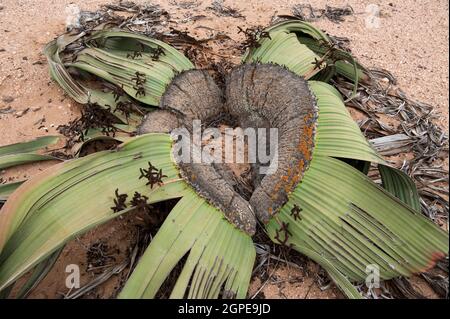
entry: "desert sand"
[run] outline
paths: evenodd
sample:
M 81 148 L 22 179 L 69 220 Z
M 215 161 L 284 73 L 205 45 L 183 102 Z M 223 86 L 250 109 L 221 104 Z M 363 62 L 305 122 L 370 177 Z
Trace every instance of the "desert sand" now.
M 380 67 L 391 71 L 397 79 L 400 87 L 412 98 L 432 104 L 439 117 L 439 123 L 448 134 L 449 86 L 449 38 L 448 1 L 371 1 L 351 0 L 345 1 L 309 1 L 316 8 L 323 8 L 327 5 L 336 6 L 351 5 L 355 14 L 345 18 L 344 22 L 336 23 L 324 18 L 313 22 L 331 35 L 350 38 L 350 48 L 357 59 L 367 67 Z M 0 0 L 0 146 L 32 139 L 38 136 L 57 134 L 56 127 L 78 117 L 80 106 L 65 96 L 62 90 L 50 80 L 45 58 L 42 53 L 43 46 L 65 30 L 67 15 L 66 7 L 70 4 L 78 5 L 82 10 L 95 10 L 107 0 Z M 309 2 L 280 0 L 276 1 L 225 1 L 225 4 L 239 9 L 245 18 L 217 17 L 205 9 L 210 5 L 211 1 L 199 1 L 200 5 L 193 9 L 181 9 L 175 1 L 153 0 L 152 4 L 159 4 L 170 13 L 175 20 L 181 21 L 178 27 L 199 38 L 215 32 L 224 32 L 237 42 L 243 39 L 237 28 L 269 24 L 272 16 L 276 14 L 290 14 L 293 4 Z M 306 262 L 300 267 L 287 266 L 282 262 L 278 262 L 278 269 L 267 283 L 257 278 L 251 285 L 250 296 L 262 291 L 264 298 L 337 298 L 342 296 L 333 286 L 323 292 L 319 287 L 314 263 Z M 127 223 L 133 216 L 124 221 L 118 221 L 69 244 L 65 249 L 55 268 L 30 297 L 37 298 L 57 298 L 66 292 L 62 279 L 64 275 L 64 262 L 78 262 L 84 258 L 85 247 L 92 238 L 115 238 L 118 242 L 124 259 L 129 230 Z M 46 163 L 0 172 L 0 177 L 11 180 L 22 180 L 53 164 Z M 112 278 L 109 282 L 87 296 L 107 298 L 114 296 L 120 278 Z M 430 288 L 418 284 L 417 288 L 426 296 L 434 297 Z M 377 5 L 380 11 L 373 26 L 373 13 L 368 5 Z M 186 21 L 189 16 L 202 14 L 207 17 L 196 21 Z M 90 274 L 84 274 L 83 280 L 88 281 Z M 147 1 L 136 0 L 136 4 Z

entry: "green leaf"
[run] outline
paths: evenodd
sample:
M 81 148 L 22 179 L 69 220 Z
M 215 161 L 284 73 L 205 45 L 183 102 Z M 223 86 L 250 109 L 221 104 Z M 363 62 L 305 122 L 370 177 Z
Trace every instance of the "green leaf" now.
M 117 119 L 125 123 L 138 124 L 136 123 L 140 118 L 133 114 L 129 120 L 123 114 L 115 113 L 118 103 L 131 103 L 132 101 L 128 96 L 122 96 L 117 99 L 112 93 L 103 92 L 101 89 L 89 88 L 79 79 L 75 79 L 63 63 L 60 56 L 67 46 L 79 40 L 85 34 L 83 33 L 76 36 L 65 34 L 59 37 L 55 40 L 47 44 L 44 50 L 44 54 L 47 58 L 48 63 L 51 76 L 72 99 L 81 104 L 87 104 L 92 103 L 104 108 L 109 108 Z
M 110 107 L 114 113 L 118 102 L 132 102 L 136 95 L 136 91 L 130 81 L 136 72 L 144 73 L 147 79 L 145 96 L 138 96 L 138 100 L 157 106 L 160 97 L 164 91 L 165 87 L 176 73 L 193 68 L 193 64 L 174 48 L 160 41 L 141 35 L 123 31 L 111 30 L 95 30 L 89 37 L 84 33 L 74 36 L 66 34 L 51 42 L 47 45 L 44 51 L 48 61 L 51 76 L 64 90 L 68 95 L 81 104 L 95 103 L 103 107 Z M 119 86 L 124 85 L 124 88 L 132 97 L 124 95 L 117 100 L 112 93 L 106 92 L 90 87 L 79 78 L 75 79 L 69 72 L 68 67 L 75 67 L 94 74 Z M 88 47 L 76 55 L 77 61 L 64 64 L 61 58 L 62 53 L 67 46 L 83 38 L 85 43 L 95 43 L 100 48 Z M 135 60 L 126 57 L 128 53 L 139 50 L 142 44 L 145 52 L 157 48 L 162 48 L 161 58 L 155 60 L 151 59 Z M 127 119 L 119 114 L 115 114 L 125 124 Z
M 124 89 L 126 93 L 135 99 L 146 104 L 155 106 L 159 105 L 159 101 L 167 86 L 175 75 L 183 71 L 195 68 L 190 61 L 174 48 L 160 41 L 136 34 L 122 31 L 109 30 L 97 32 L 85 41 L 95 41 L 97 47 L 88 47 L 77 54 L 76 62 L 67 65 L 88 72 L 106 80 Z M 146 94 L 138 94 L 136 87 L 138 86 L 135 79 L 137 71 L 145 81 L 142 85 Z M 127 56 L 135 51 L 142 51 L 141 56 L 133 59 Z M 162 50 L 160 55 L 156 60 L 150 50 L 157 50 L 158 48 Z
M 323 257 L 315 251 L 305 247 L 300 248 L 296 246 L 296 242 L 293 238 L 292 242 L 294 249 L 301 251 L 315 261 L 321 265 L 323 269 L 325 269 L 330 277 L 346 296 L 351 299 L 362 299 L 362 296 L 355 287 L 341 271 L 335 267 L 331 261 Z
M 412 208 L 414 210 L 420 213 L 421 209 L 419 197 L 418 192 L 416 186 L 409 176 L 401 170 L 385 165 L 378 165 L 378 169 L 380 173 L 382 181 L 382 186 L 390 193 Z
M 88 131 L 88 135 L 84 136 L 84 141 L 82 142 L 77 143 L 71 148 L 72 152 L 78 156 L 79 156 L 80 152 L 91 144 L 91 143 L 100 141 L 107 142 L 125 142 L 130 139 L 130 137 L 120 136 L 122 135 L 116 133 L 114 137 L 110 136 L 104 136 L 102 130 L 94 130 L 92 129 Z
M 330 42 L 329 37 L 322 31 L 311 24 L 310 23 L 298 20 L 286 20 L 288 21 L 283 21 L 275 24 L 265 29 L 270 32 L 277 31 L 286 31 L 291 33 L 295 33 L 298 36 L 307 36 L 318 41 Z
M 273 241 L 278 233 L 283 241 L 284 235 L 279 231 L 281 222 L 287 223 L 290 234 L 288 243 L 293 244 L 295 249 L 308 256 L 334 273 L 333 278 L 339 280 L 338 285 L 344 284 L 349 297 L 354 297 L 347 284 L 341 280 L 345 277 L 350 282 L 363 282 L 367 276 L 366 267 L 372 265 L 379 267 L 381 281 L 399 276 L 409 276 L 414 273 L 422 272 L 433 266 L 437 260 L 448 254 L 449 244 L 448 234 L 429 220 L 406 205 L 377 185 L 359 171 L 337 159 L 316 155 L 302 181 L 290 196 L 288 202 L 266 227 Z M 291 211 L 295 204 L 301 208 L 300 218 L 296 218 Z
M 134 138 L 120 146 L 117 150 L 100 152 L 78 159 L 56 165 L 44 171 L 22 185 L 9 198 L 2 210 L 0 217 L 0 291 L 17 280 L 20 276 L 46 258 L 57 249 L 76 236 L 119 215 L 112 210 L 115 189 L 127 194 L 130 200 L 136 190 L 149 198 L 149 203 L 182 197 L 188 186 L 178 177 L 178 171 L 171 159 L 172 139 L 166 134 L 149 134 Z M 146 180 L 140 178 L 140 168 L 147 168 L 149 161 L 168 177 L 163 179 L 163 185 L 152 189 L 146 184 Z M 133 209 L 129 206 L 123 213 Z
M 26 181 L 17 181 L 19 182 L 15 182 L 4 184 L 0 184 L 0 201 L 6 201 L 6 200 L 8 197 L 10 195 L 21 185 Z
M 309 23 L 295 19 L 288 20 L 275 24 L 263 30 L 270 35 L 270 38 L 262 37 L 258 40 L 258 48 L 249 48 L 243 58 L 244 62 L 274 63 L 285 66 L 293 72 L 303 76 L 307 79 L 311 78 L 327 82 L 337 74 L 344 76 L 354 81 L 352 96 L 348 100 L 352 99 L 356 94 L 359 81 L 368 79 L 363 66 L 357 62 L 350 53 L 336 47 L 326 34 Z M 321 64 L 319 68 L 317 64 Z
M 223 214 L 213 207 L 191 190 L 178 202 L 149 246 L 129 280 L 119 296 L 121 298 L 153 298 L 171 271 L 184 255 L 189 254 L 187 260 L 172 292 L 171 298 L 182 298 L 186 295 L 190 298 L 217 298 L 221 291 L 227 297 L 243 298 L 246 296 L 255 257 L 255 251 L 251 238 L 224 219 Z
M 295 34 L 282 31 L 274 31 L 269 33 L 271 38 L 263 38 L 259 40 L 260 46 L 250 50 L 243 58 L 244 63 L 252 63 L 256 62 L 261 63 L 272 63 L 284 66 L 291 71 L 308 79 L 313 76 L 321 70 L 321 68 L 314 65 L 315 61 L 321 58 L 317 55 L 306 46 L 300 43 Z
M 35 162 L 53 160 L 59 161 L 61 160 L 53 156 L 30 153 L 20 153 L 18 154 L 8 155 L 0 157 L 0 169 L 3 169 L 15 166 L 31 163 Z
M 318 125 L 317 129 L 316 144 L 313 156 L 327 156 L 361 160 L 369 162 L 381 163 L 385 163 L 384 159 L 372 148 L 364 136 L 346 108 L 338 91 L 328 84 L 316 81 L 309 81 L 310 88 L 316 97 L 319 111 Z
M 10 155 L 20 153 L 31 153 L 35 151 L 49 146 L 57 143 L 60 138 L 57 136 L 43 136 L 45 137 L 40 137 L 28 142 L 12 144 L 0 147 L 0 157 L 7 155 Z
M 328 60 L 329 67 L 335 65 L 335 73 L 332 75 L 338 74 L 343 76 L 357 83 L 362 80 L 368 80 L 368 77 L 363 66 L 355 60 L 351 54 L 340 49 L 334 48 L 333 54 Z M 316 38 L 304 36 L 303 35 L 299 37 L 299 41 L 307 46 L 313 51 L 317 54 L 321 56 L 325 55 L 329 49 L 329 47 L 332 43 L 327 37 L 326 39 L 317 37 Z M 324 45 L 325 42 L 328 45 Z M 326 69 L 322 71 L 323 73 Z
M 44 155 L 33 153 L 36 151 L 47 147 L 58 142 L 59 138 L 58 136 L 47 136 L 43 137 L 40 137 L 34 140 L 26 142 L 12 144 L 0 147 L 0 170 L 11 167 L 40 161 L 55 160 L 61 160 L 57 158 L 49 155 Z M 0 194 L 1 197 L 1 191 Z
M 184 255 L 183 247 L 191 251 L 185 268 L 172 294 L 174 298 L 184 295 L 191 278 L 196 282 L 189 290 L 189 296 L 195 298 L 217 298 L 221 292 L 225 296 L 242 298 L 246 296 L 255 256 L 255 252 L 251 238 L 225 220 L 224 215 L 201 198 L 178 176 L 178 171 L 171 159 L 171 137 L 166 134 L 149 134 L 131 139 L 114 151 L 104 151 L 54 166 L 25 183 L 11 195 L 0 215 L 0 271 L 0 290 L 6 289 L 23 274 L 42 262 L 71 239 L 98 225 L 134 209 L 130 207 L 115 214 L 112 210 L 115 189 L 130 196 L 136 191 L 149 197 L 149 203 L 175 198 L 182 198 L 166 220 L 134 272 L 121 297 L 153 297 L 172 268 Z M 152 189 L 139 179 L 140 168 L 146 168 L 149 161 L 166 175 L 161 186 Z M 135 292 L 142 284 L 146 284 L 142 293 Z M 175 241 L 178 245 L 170 246 L 171 241 Z M 42 273 L 39 265 L 37 274 Z M 168 253 L 164 255 L 164 249 L 168 249 Z M 158 257 L 162 265 L 157 264 Z

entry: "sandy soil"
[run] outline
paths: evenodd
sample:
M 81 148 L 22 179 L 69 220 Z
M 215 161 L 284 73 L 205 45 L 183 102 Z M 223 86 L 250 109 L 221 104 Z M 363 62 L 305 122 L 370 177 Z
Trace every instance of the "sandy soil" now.
M 393 72 L 402 88 L 413 98 L 432 104 L 439 115 L 439 122 L 448 133 L 449 64 L 448 1 L 415 1 L 411 0 L 399 2 L 350 0 L 346 2 L 353 7 L 355 14 L 339 25 L 323 18 L 314 23 L 331 34 L 350 38 L 352 52 L 367 67 L 381 67 Z M 38 136 L 57 134 L 56 127 L 73 119 L 79 114 L 79 106 L 64 95 L 61 89 L 50 81 L 45 59 L 42 54 L 43 46 L 65 30 L 66 8 L 71 2 L 86 10 L 94 10 L 106 0 L 0 0 L 0 146 L 28 140 Z M 243 37 L 237 33 L 237 26 L 245 27 L 259 25 L 267 25 L 274 14 L 288 14 L 294 4 L 308 1 L 224 1 L 228 5 L 239 8 L 246 19 L 226 17 L 219 18 L 204 9 L 210 5 L 210 1 L 201 1 L 196 9 L 180 9 L 175 1 L 151 1 L 159 4 L 171 13 L 173 18 L 181 21 L 190 15 L 203 14 L 207 18 L 192 22 L 180 23 L 179 28 L 189 30 L 193 36 L 202 37 L 211 32 L 223 31 L 236 41 L 240 41 Z M 278 298 L 337 298 L 342 296 L 334 287 L 321 291 L 315 277 L 300 269 L 282 267 L 276 272 L 276 278 L 264 283 L 256 281 L 251 284 L 250 296 L 261 288 L 265 297 Z M 57 297 L 67 292 L 63 284 L 64 262 L 76 262 L 85 263 L 85 246 L 90 240 L 123 236 L 132 229 L 118 222 L 114 222 L 69 244 L 49 278 L 41 284 L 47 289 L 36 290 L 31 297 Z M 0 177 L 16 180 L 24 179 L 53 163 L 46 163 L 0 172 Z M 368 28 L 367 19 L 371 15 L 365 11 L 370 3 L 380 7 L 379 28 Z M 312 1 L 314 8 L 324 8 L 326 4 L 334 6 L 342 6 L 342 1 Z M 114 283 L 108 282 L 109 292 L 97 291 L 97 295 L 107 298 L 113 296 L 118 278 Z M 121 244 L 122 255 L 127 246 Z M 428 297 L 433 297 L 432 293 L 424 292 Z M 210 27 L 210 31 L 199 26 Z M 134 1 L 141 4 L 146 1 Z

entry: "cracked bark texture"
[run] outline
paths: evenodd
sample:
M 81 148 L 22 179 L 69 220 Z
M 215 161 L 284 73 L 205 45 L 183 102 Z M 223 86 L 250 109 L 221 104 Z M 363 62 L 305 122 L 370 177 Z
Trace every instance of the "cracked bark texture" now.
M 179 127 L 184 127 L 192 134 L 194 120 L 200 120 L 204 125 L 228 113 L 242 129 L 274 128 L 278 130 L 277 157 L 270 160 L 277 160 L 277 170 L 271 174 L 260 174 L 259 169 L 264 163 L 253 163 L 253 183 L 255 188 L 248 202 L 236 190 L 236 181 L 224 164 L 192 163 L 193 154 L 190 154 L 191 163 L 178 163 L 182 175 L 198 194 L 206 199 L 213 205 L 222 210 L 226 218 L 237 227 L 251 235 L 255 234 L 256 226 L 255 212 L 259 220 L 265 223 L 276 213 L 287 200 L 289 195 L 301 180 L 311 161 L 318 113 L 314 97 L 310 91 L 306 80 L 280 66 L 268 64 L 246 64 L 233 69 L 227 78 L 225 92 L 222 92 L 206 71 L 192 70 L 181 73 L 171 82 L 161 100 L 160 110 L 150 113 L 137 131 L 141 134 L 152 132 L 170 132 Z M 267 153 L 270 148 L 270 138 L 266 138 Z
M 278 160 L 277 170 L 273 174 L 263 175 L 259 174 L 260 163 L 255 163 L 254 173 L 258 175 L 254 177 L 255 189 L 250 199 L 250 203 L 260 220 L 265 223 L 276 213 L 287 200 L 289 195 L 300 181 L 308 167 L 312 156 L 318 114 L 315 99 L 310 91 L 306 80 L 282 67 L 270 64 L 246 64 L 233 69 L 226 80 L 226 109 L 233 117 L 237 118 L 242 128 L 252 127 L 257 128 L 278 128 Z
M 200 120 L 204 124 L 224 113 L 223 93 L 206 71 L 198 70 L 190 70 L 180 74 L 171 82 L 162 98 L 160 105 L 165 118 L 171 117 L 175 123 L 175 119 L 192 134 L 193 128 L 193 120 Z M 218 172 L 212 164 L 192 163 L 193 154 L 190 155 L 191 163 L 178 163 L 182 175 L 198 194 L 223 212 L 226 218 L 237 227 L 250 235 L 254 235 L 256 228 L 256 221 L 254 212 L 248 202 L 238 193 L 234 189 L 229 178 Z M 145 123 L 141 127 L 148 128 L 140 133 L 152 133 L 152 124 Z M 166 133 L 174 130 L 173 126 L 166 126 Z
M 140 135 L 147 133 L 169 133 L 180 126 L 180 122 L 176 114 L 166 110 L 156 110 L 146 114 L 141 125 L 137 129 L 137 134 Z

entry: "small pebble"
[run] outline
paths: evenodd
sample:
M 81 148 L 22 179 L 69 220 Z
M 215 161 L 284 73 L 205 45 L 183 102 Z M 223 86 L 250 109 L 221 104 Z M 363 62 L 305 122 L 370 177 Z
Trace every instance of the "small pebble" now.
M 31 108 L 27 108 L 23 110 L 15 113 L 16 118 L 19 118 L 26 114 L 30 109 Z
M 14 98 L 11 96 L 4 96 L 2 99 L 2 101 L 6 103 L 10 103 L 14 101 Z

